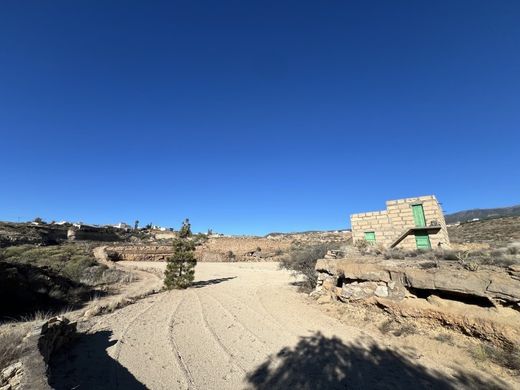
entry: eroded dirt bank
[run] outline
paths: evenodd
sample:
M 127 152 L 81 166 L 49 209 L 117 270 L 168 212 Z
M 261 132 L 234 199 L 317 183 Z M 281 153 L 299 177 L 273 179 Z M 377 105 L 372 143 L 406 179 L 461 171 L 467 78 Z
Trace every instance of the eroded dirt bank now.
M 476 366 L 469 355 L 457 353 L 455 347 L 431 341 L 408 345 L 359 326 L 349 326 L 328 315 L 322 306 L 299 293 L 289 273 L 277 270 L 277 263 L 200 263 L 196 270 L 196 284 L 190 289 L 156 294 L 110 314 L 92 318 L 91 330 L 79 339 L 77 343 L 54 360 L 51 369 L 51 383 L 55 388 L 186 389 L 296 388 L 301 389 L 331 388 L 366 389 L 430 388 L 439 389 L 481 388 L 514 388 L 519 385 L 511 379 L 500 380 L 484 367 Z M 139 263 L 124 264 L 130 266 L 164 268 L 164 263 Z

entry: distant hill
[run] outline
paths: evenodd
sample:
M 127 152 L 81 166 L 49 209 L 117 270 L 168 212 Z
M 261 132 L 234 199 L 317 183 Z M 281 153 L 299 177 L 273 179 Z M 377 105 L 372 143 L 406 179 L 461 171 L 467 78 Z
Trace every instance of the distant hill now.
M 446 222 L 449 224 L 460 222 L 465 222 L 470 221 L 476 218 L 483 220 L 487 219 L 505 217 L 516 216 L 520 216 L 520 205 L 514 206 L 501 208 L 483 209 L 474 209 L 462 211 L 446 215 L 445 218 Z
M 453 225 L 448 227 L 449 236 L 452 243 L 488 243 L 494 247 L 499 247 L 512 242 L 520 242 L 520 216 L 507 216 L 509 217 L 492 218 L 480 220 L 475 222 L 463 223 L 457 225 Z

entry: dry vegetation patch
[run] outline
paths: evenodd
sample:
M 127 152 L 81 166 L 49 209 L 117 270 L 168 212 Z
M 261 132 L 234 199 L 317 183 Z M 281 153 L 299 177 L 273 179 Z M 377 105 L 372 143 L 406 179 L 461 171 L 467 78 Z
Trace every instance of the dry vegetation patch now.
M 520 241 L 520 216 L 514 216 L 464 223 L 447 227 L 451 243 L 463 244 L 472 243 L 486 243 L 493 247 L 499 247 L 504 246 L 511 242 Z
M 10 296 L 9 300 L 2 300 L 0 304 L 0 319 L 19 318 L 40 311 L 56 312 L 68 307 L 76 307 L 89 300 L 93 294 L 104 294 L 112 283 L 130 281 L 131 277 L 129 273 L 99 264 L 94 257 L 90 246 L 83 244 L 68 244 L 44 247 L 29 245 L 17 246 L 0 249 L 0 294 L 5 297 Z
M 22 343 L 25 333 L 19 328 L 13 328 L 3 331 L 0 335 L 0 369 L 6 367 L 11 364 L 19 360 L 23 353 L 22 347 Z

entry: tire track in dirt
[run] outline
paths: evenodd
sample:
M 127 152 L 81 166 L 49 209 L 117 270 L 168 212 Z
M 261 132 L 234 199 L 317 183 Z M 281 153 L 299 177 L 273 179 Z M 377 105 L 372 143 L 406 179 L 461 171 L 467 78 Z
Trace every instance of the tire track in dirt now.
M 210 326 L 207 320 L 205 312 L 198 293 L 194 292 L 194 294 L 197 298 L 201 313 L 201 317 L 202 317 L 205 329 L 207 329 L 212 336 L 215 341 L 220 348 L 229 358 L 230 363 L 236 365 L 245 375 L 246 370 L 240 365 L 234 356 L 231 352 L 225 345 L 215 332 L 214 328 Z
M 264 344 L 265 344 L 265 341 L 261 340 L 261 338 L 250 329 L 242 322 L 240 321 L 236 315 L 235 315 L 229 310 L 217 299 L 213 296 L 207 294 L 203 294 L 204 296 L 217 303 L 223 310 L 228 316 L 232 317 L 239 326 L 245 331 L 251 335 L 257 340 Z
M 188 389 L 197 390 L 193 377 L 189 368 L 185 362 L 181 354 L 172 332 L 174 325 L 176 315 L 181 305 L 184 301 L 185 298 L 183 294 L 182 300 L 181 298 L 175 308 L 168 320 L 168 339 L 172 352 L 179 367 L 184 374 Z
M 179 359 L 178 351 L 170 346 L 170 329 L 168 325 L 176 315 L 184 297 L 184 291 L 163 292 L 161 297 L 146 307 L 132 314 L 130 319 L 119 333 L 119 340 L 111 354 L 113 358 L 135 374 L 138 379 L 151 388 L 164 389 L 178 388 L 187 389 L 195 389 L 193 378 Z M 123 314 L 123 318 L 113 320 L 120 321 L 125 318 Z
M 269 313 L 261 302 L 257 295 L 258 287 L 255 290 L 255 296 L 260 305 L 260 308 L 263 313 L 261 313 L 251 306 L 251 304 L 241 300 L 223 291 L 219 290 L 214 290 L 214 295 L 225 296 L 227 300 L 232 300 L 239 303 L 242 307 L 252 313 L 256 316 L 262 320 L 268 319 L 271 324 L 277 329 L 284 333 L 296 336 L 297 334 L 288 330 L 286 326 L 283 325 Z
M 264 304 L 261 296 L 259 293 L 260 286 L 259 286 L 257 287 L 256 287 L 254 291 L 255 291 L 254 294 L 263 312 L 272 319 L 272 321 L 276 323 L 281 327 L 283 327 L 282 326 L 278 319 L 271 314 L 267 309 Z
M 230 353 L 229 349 L 213 328 L 209 325 L 206 313 L 203 308 L 202 302 L 195 291 L 189 289 L 183 293 L 185 297 L 172 322 L 170 339 L 172 340 L 173 348 L 177 351 L 186 369 L 193 379 L 193 387 L 201 389 L 216 389 L 241 388 L 245 370 Z
M 115 348 L 114 355 L 114 360 L 119 360 L 120 354 L 124 343 L 124 339 L 130 331 L 132 326 L 148 312 L 161 302 L 166 298 L 166 293 L 161 298 L 154 301 L 146 308 L 133 317 L 129 323 L 124 327 L 122 332 L 119 336 L 118 341 Z M 116 387 L 120 389 L 119 382 L 120 384 L 119 372 L 113 368 L 115 367 L 111 367 L 112 371 L 112 375 L 115 381 Z
M 123 343 L 124 338 L 130 330 L 130 329 L 138 320 L 142 320 L 143 316 L 157 305 L 163 302 L 168 295 L 167 293 L 164 293 L 163 297 L 155 301 L 143 310 L 141 311 L 130 320 L 123 329 L 122 333 L 119 336 L 115 349 L 114 354 L 114 358 L 118 361 L 119 357 Z
M 228 348 L 221 340 L 222 345 L 238 364 L 242 369 L 245 376 L 255 366 L 267 360 L 271 360 L 271 354 L 273 346 L 273 341 L 268 342 L 251 329 L 235 315 L 230 311 L 216 298 L 207 294 L 203 294 L 207 299 L 208 297 L 218 305 L 223 311 L 226 316 L 231 319 L 231 324 L 227 326 L 221 326 L 221 331 L 229 346 Z M 240 328 L 240 333 L 235 330 L 235 324 Z M 220 339 L 217 335 L 217 331 L 212 330 L 216 337 Z M 247 340 L 246 334 L 253 339 Z M 251 351 L 255 351 L 252 356 Z M 239 363 L 239 361 L 243 361 L 243 364 Z M 276 337 L 279 337 L 279 332 Z

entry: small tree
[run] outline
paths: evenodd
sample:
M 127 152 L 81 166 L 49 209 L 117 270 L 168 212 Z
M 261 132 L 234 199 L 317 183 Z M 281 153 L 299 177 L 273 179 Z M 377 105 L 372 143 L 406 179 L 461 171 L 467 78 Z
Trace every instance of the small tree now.
M 169 290 L 174 289 L 183 289 L 188 287 L 194 280 L 194 269 L 197 263 L 194 254 L 195 247 L 192 242 L 185 238 L 174 239 L 173 246 L 174 251 L 172 256 L 167 260 L 167 264 L 164 276 L 164 282 L 165 288 Z
M 134 229 L 137 230 L 139 226 L 139 220 L 136 220 L 134 224 Z
M 191 227 L 190 221 L 187 217 L 183 222 L 182 226 L 179 232 L 179 237 L 182 238 L 187 238 L 192 236 Z

